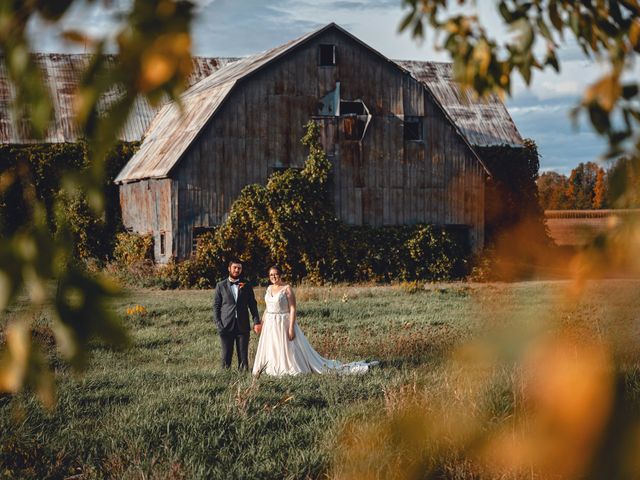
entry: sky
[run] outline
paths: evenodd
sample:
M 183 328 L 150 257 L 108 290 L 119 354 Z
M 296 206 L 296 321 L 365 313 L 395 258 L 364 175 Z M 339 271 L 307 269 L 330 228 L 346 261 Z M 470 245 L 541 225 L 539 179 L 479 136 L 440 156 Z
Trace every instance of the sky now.
M 406 32 L 398 34 L 398 26 L 408 11 L 399 0 L 196 0 L 196 18 L 192 31 L 194 55 L 209 56 L 247 56 L 275 47 L 332 22 L 336 23 L 387 57 L 393 59 L 448 61 L 447 55 L 433 48 L 434 37 L 428 33 L 425 42 L 419 43 Z M 581 162 L 596 161 L 605 150 L 605 143 L 584 120 L 578 128 L 573 126 L 568 113 L 578 102 L 584 88 L 596 79 L 601 70 L 598 65 L 586 59 L 576 44 L 564 43 L 560 49 L 561 75 L 552 71 L 534 73 L 532 85 L 527 88 L 521 80 L 516 80 L 512 97 L 506 100 L 507 107 L 522 137 L 535 139 L 541 158 L 541 171 L 553 170 L 567 175 Z M 108 36 L 117 24 L 118 15 L 128 8 L 131 0 L 114 0 L 86 3 L 82 0 L 78 0 L 61 22 L 62 28 L 77 29 L 96 37 Z M 34 20 L 29 27 L 33 50 L 41 52 L 82 53 L 77 45 L 66 44 L 60 37 L 61 26 L 50 26 L 41 20 Z M 477 0 L 475 10 L 489 30 L 499 41 L 510 34 L 496 17 L 494 0 Z

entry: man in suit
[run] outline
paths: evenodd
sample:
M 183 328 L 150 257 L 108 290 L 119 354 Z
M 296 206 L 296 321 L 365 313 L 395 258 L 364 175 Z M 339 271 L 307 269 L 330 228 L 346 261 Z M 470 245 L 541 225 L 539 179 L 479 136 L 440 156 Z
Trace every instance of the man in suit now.
M 240 281 L 240 276 L 242 272 L 242 263 L 238 260 L 234 259 L 229 262 L 228 269 L 229 277 L 216 285 L 214 296 L 214 320 L 220 336 L 222 348 L 222 368 L 230 368 L 235 344 L 240 370 L 248 370 L 248 348 L 250 335 L 249 310 L 251 313 L 255 329 L 257 334 L 260 322 L 257 304 L 253 290 L 248 283 Z

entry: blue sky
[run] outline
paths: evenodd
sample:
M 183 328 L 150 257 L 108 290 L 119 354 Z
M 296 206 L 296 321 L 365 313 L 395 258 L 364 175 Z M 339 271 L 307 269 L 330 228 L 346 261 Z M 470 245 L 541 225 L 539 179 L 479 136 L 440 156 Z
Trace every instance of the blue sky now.
M 389 58 L 404 59 L 448 61 L 447 55 L 433 49 L 433 39 L 430 35 L 422 44 L 411 38 L 408 33 L 398 34 L 398 25 L 406 12 L 400 0 L 198 0 L 197 17 L 193 29 L 193 54 L 207 56 L 243 56 L 253 54 L 287 42 L 331 22 L 335 22 Z M 558 75 L 551 71 L 534 75 L 533 85 L 527 89 L 521 81 L 516 82 L 513 97 L 507 100 L 507 106 L 521 134 L 535 140 L 541 154 L 541 170 L 553 170 L 566 174 L 579 163 L 594 160 L 605 150 L 605 144 L 585 123 L 577 130 L 570 124 L 569 111 L 577 103 L 583 88 L 596 79 L 599 71 L 598 65 L 585 59 L 577 45 L 564 44 L 561 53 L 562 73 Z M 112 0 L 108 2 L 78 3 L 62 22 L 65 27 L 83 30 L 99 38 L 112 32 L 118 13 L 126 9 L 130 0 Z M 52 28 L 36 20 L 30 27 L 33 48 L 37 51 L 50 52 L 78 52 L 78 47 L 63 43 L 59 37 L 60 28 Z M 499 38 L 509 35 L 494 14 L 494 2 L 490 0 L 476 0 L 476 10 L 491 32 Z

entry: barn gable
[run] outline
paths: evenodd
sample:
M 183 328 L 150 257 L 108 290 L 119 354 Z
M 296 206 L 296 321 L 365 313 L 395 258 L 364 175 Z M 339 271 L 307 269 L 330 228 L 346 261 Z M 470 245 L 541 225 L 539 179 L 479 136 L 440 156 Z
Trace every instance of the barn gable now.
M 181 98 L 182 106 L 174 102 L 164 105 L 150 125 L 140 149 L 115 179 L 117 184 L 151 178 L 166 178 L 199 133 L 215 114 L 227 97 L 238 83 L 245 80 L 290 54 L 312 40 L 329 31 L 344 36 L 384 63 L 408 76 L 410 71 L 390 60 L 332 22 L 323 28 L 305 35 L 293 41 L 265 52 L 227 65 L 191 87 Z M 477 160 L 482 164 L 462 133 L 453 122 L 456 133 L 461 136 Z M 429 85 L 423 82 L 425 88 L 430 89 Z M 442 107 L 435 96 L 438 107 Z

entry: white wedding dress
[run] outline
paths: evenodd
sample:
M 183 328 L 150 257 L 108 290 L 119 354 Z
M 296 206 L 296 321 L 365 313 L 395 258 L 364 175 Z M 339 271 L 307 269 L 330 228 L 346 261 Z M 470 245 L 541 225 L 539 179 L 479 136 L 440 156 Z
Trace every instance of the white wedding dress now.
M 354 362 L 343 365 L 340 361 L 325 359 L 313 349 L 296 322 L 294 325 L 295 337 L 291 342 L 288 338 L 289 318 L 289 304 L 283 287 L 277 294 L 272 295 L 270 286 L 265 294 L 266 311 L 263 318 L 262 327 L 253 368 L 254 375 L 263 373 L 274 376 L 303 374 L 308 373 L 338 373 L 359 374 L 367 372 L 371 366 L 378 365 L 378 361 L 368 362 Z

